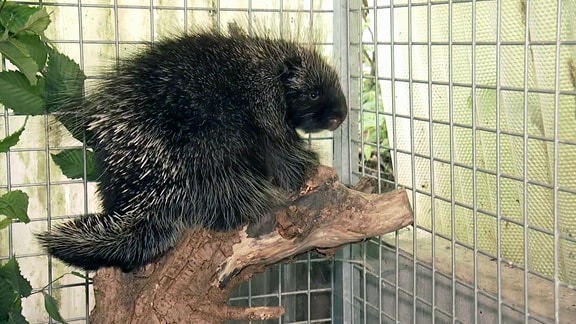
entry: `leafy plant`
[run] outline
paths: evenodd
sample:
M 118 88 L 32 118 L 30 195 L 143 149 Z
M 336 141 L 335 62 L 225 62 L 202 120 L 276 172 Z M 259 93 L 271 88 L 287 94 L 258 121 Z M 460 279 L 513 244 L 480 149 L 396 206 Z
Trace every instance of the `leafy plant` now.
M 373 45 L 365 44 L 362 47 L 362 66 L 363 74 L 367 77 L 363 80 L 362 89 L 362 107 L 363 113 L 359 121 L 360 136 L 364 139 L 364 144 L 359 153 L 362 164 L 362 170 L 372 172 L 377 170 L 380 163 L 380 172 L 383 179 L 394 181 L 392 163 L 389 146 L 388 134 L 384 116 L 379 115 L 380 119 L 375 117 L 385 111 L 380 88 L 377 86 L 376 69 L 376 54 Z M 374 35 L 371 29 L 371 25 L 369 17 L 370 10 L 366 9 L 362 11 L 363 17 L 363 31 L 373 39 Z M 367 0 L 363 0 L 364 8 L 368 8 Z
M 31 116 L 61 111 L 63 107 L 72 107 L 83 101 L 83 85 L 85 77 L 77 63 L 55 49 L 45 37 L 44 32 L 51 21 L 49 15 L 43 7 L 35 7 L 4 1 L 0 9 L 0 53 L 15 66 L 18 70 L 0 71 L 0 102 L 17 115 L 26 115 Z M 69 174 L 77 168 L 75 161 L 84 159 L 83 151 L 74 150 L 64 153 L 72 159 L 52 159 L 61 168 L 64 174 Z M 0 152 L 6 152 L 12 146 L 16 145 L 24 129 L 22 128 L 0 141 Z M 75 129 L 73 124 L 64 122 L 64 124 L 76 139 L 82 140 L 82 134 Z M 87 173 L 87 180 L 95 180 L 94 170 L 89 169 Z M 93 156 L 88 154 L 88 159 Z M 65 117 L 60 119 L 66 121 Z
M 33 291 L 31 284 L 21 273 L 19 265 L 15 257 L 11 257 L 3 266 L 0 266 L 0 323 L 29 323 L 22 314 L 22 299 L 38 293 L 42 293 L 44 300 L 45 309 L 51 318 L 62 323 L 66 323 L 59 312 L 57 301 L 47 291 L 49 284 L 36 291 Z M 92 280 L 82 274 L 74 271 L 64 274 L 54 280 L 56 281 L 67 275 L 73 275 L 85 279 Z
M 0 268 L 0 322 L 5 323 L 28 323 L 22 314 L 22 306 L 21 304 L 22 298 L 31 296 L 32 288 L 29 281 L 21 275 L 19 265 L 14 257 Z
M 43 33 L 52 21 L 44 8 L 5 1 L 0 2 L 0 53 L 16 68 L 8 71 L 0 71 L 0 103 L 17 115 L 27 115 L 23 126 L 0 141 L 0 154 L 6 153 L 19 142 L 21 136 L 25 130 L 29 116 L 41 115 L 60 111 L 64 107 L 76 107 L 83 99 L 83 86 L 85 77 L 78 64 L 54 48 Z M 34 292 L 28 280 L 22 276 L 17 260 L 14 256 L 0 267 L 0 323 L 28 323 L 22 314 L 22 299 L 37 293 L 43 293 L 45 308 L 51 318 L 60 322 L 64 321 L 58 310 L 57 301 L 46 291 L 50 284 Z M 79 149 L 69 149 L 50 156 L 68 178 L 85 178 L 90 181 L 96 179 L 96 174 L 92 152 Z M 14 221 L 26 223 L 30 221 L 27 213 L 28 205 L 28 195 L 20 190 L 13 190 L 0 196 L 0 229 L 6 228 Z M 72 119 L 62 118 L 59 119 L 75 138 L 82 140 L 82 132 L 75 129 L 73 123 L 66 123 Z M 85 278 L 82 274 L 72 272 L 64 275 L 71 274 Z M 59 280 L 62 276 L 53 281 Z

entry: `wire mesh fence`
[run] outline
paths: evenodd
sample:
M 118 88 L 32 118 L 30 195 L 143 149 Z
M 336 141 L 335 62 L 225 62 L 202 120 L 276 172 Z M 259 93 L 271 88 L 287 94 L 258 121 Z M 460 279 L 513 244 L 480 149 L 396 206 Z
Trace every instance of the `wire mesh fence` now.
M 421 322 L 503 323 L 544 322 L 569 322 L 574 313 L 574 271 L 574 180 L 571 161 L 575 152 L 574 13 L 574 2 L 565 1 L 350 1 L 348 11 L 356 13 L 361 39 L 350 40 L 363 67 L 350 76 L 352 86 L 351 109 L 359 115 L 360 136 L 349 141 L 360 149 L 358 167 L 347 170 L 359 176 L 370 176 L 379 180 L 381 190 L 387 190 L 390 183 L 410 189 L 416 227 L 351 248 L 346 257 L 362 260 L 362 266 L 353 265 L 346 271 L 349 281 L 343 280 L 343 290 L 351 290 L 346 318 L 354 323 Z

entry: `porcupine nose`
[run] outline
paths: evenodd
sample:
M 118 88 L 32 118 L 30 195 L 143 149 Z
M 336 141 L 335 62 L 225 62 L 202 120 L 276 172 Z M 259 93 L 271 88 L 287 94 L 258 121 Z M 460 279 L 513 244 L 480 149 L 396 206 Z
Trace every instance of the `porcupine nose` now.
M 330 120 L 329 118 L 328 128 L 330 131 L 334 131 L 335 130 L 340 126 L 343 121 L 343 119 L 337 118 L 331 118 Z

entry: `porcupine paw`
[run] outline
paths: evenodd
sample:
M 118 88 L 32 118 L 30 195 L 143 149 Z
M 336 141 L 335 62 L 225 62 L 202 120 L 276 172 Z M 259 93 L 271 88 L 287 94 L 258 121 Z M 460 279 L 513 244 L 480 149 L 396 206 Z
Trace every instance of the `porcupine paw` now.
M 262 215 L 256 221 L 249 223 L 246 232 L 249 238 L 257 238 L 263 235 L 271 232 L 275 229 L 276 225 L 276 217 L 274 212 L 269 212 L 271 213 Z
M 300 149 L 293 152 L 286 156 L 278 158 L 275 162 L 272 171 L 274 184 L 278 186 L 292 194 L 299 192 L 307 179 L 314 175 L 319 165 L 317 154 L 311 151 Z

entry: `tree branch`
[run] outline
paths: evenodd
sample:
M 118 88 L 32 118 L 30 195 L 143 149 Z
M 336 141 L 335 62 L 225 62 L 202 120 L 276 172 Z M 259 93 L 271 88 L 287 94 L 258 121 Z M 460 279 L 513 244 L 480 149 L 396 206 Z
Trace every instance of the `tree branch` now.
M 279 318 L 285 310 L 281 307 L 239 308 L 228 306 L 227 301 L 236 286 L 262 271 L 268 266 L 314 249 L 328 255 L 336 248 L 346 244 L 395 231 L 412 223 L 412 214 L 405 190 L 399 190 L 382 195 L 368 194 L 350 189 L 340 183 L 334 170 L 327 167 L 320 167 L 316 176 L 307 182 L 306 189 L 293 199 L 291 206 L 271 216 L 276 217 L 277 226 L 272 232 L 258 237 L 249 237 L 244 227 L 239 231 L 223 233 L 197 229 L 188 231 L 177 247 L 139 273 L 124 274 L 114 269 L 104 269 L 99 271 L 94 279 L 96 306 L 91 316 L 93 323 L 158 323 L 179 322 L 202 323 L 222 323 L 227 319 L 248 320 Z

